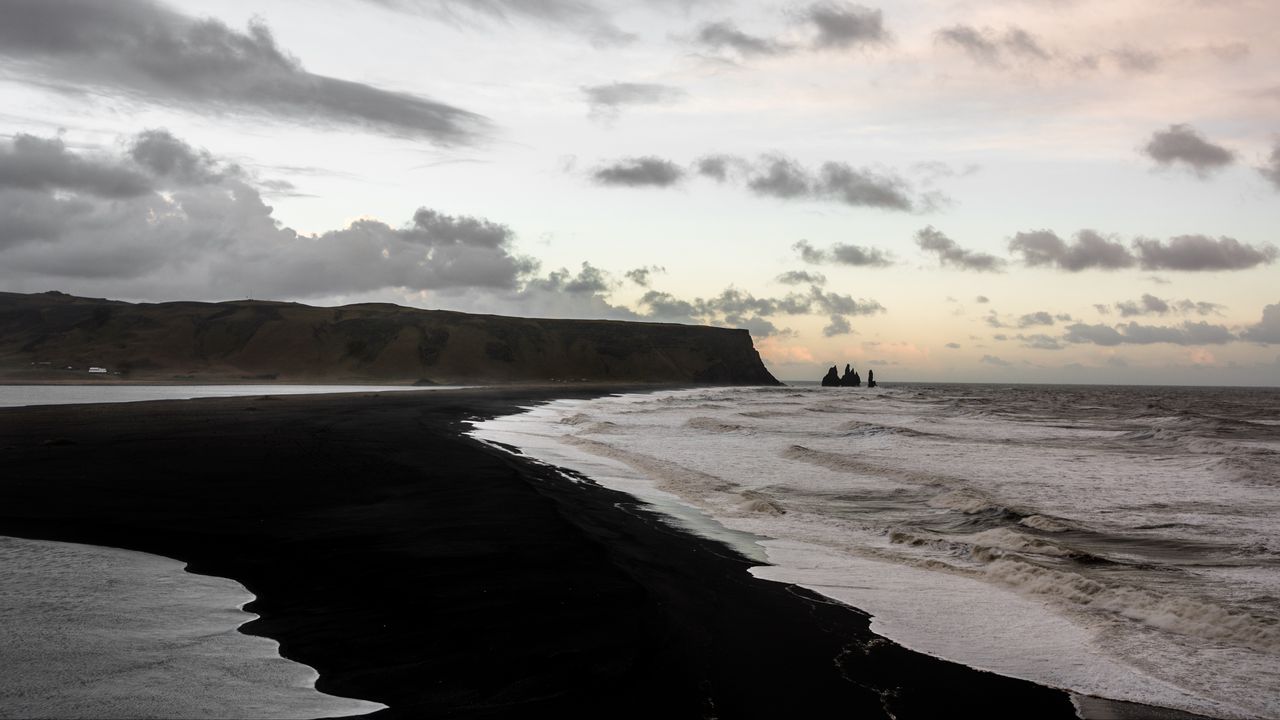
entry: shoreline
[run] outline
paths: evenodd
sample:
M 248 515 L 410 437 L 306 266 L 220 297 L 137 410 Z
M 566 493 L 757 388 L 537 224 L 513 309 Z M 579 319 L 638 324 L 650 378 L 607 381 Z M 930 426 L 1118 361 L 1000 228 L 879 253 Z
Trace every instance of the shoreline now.
M 260 616 L 241 631 L 278 640 L 282 655 L 317 669 L 322 692 L 386 703 L 378 718 L 432 713 L 492 717 L 541 711 L 570 714 L 766 717 L 783 713 L 929 716 L 969 709 L 984 715 L 1076 716 L 1069 693 L 975 670 L 906 650 L 870 632 L 868 615 L 799 587 L 752 578 L 746 569 L 757 564 L 726 546 L 679 530 L 630 496 L 592 484 L 572 483 L 555 470 L 467 436 L 468 420 L 505 414 L 546 400 L 663 387 L 555 385 L 376 394 L 222 398 L 170 403 L 0 409 L 0 449 L 10 471 L 0 490 L 0 534 L 125 547 L 183 560 L 191 571 L 233 578 L 258 598 L 246 608 Z

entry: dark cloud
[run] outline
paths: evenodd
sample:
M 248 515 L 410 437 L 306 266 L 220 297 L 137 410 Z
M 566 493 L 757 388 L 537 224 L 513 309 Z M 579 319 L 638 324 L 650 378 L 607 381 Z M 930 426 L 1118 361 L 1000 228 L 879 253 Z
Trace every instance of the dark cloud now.
M 985 304 L 990 302 L 988 297 L 981 295 L 975 296 L 975 302 L 981 304 Z
M 576 275 L 563 268 L 549 272 L 545 278 L 530 279 L 526 284 L 526 290 L 535 288 L 557 293 L 582 294 L 592 295 L 606 293 L 612 289 L 613 284 L 604 272 L 584 261 Z
M 1012 25 L 1002 34 L 990 28 L 979 28 L 964 24 L 959 24 L 938 30 L 935 34 L 935 41 L 961 50 L 977 63 L 992 66 L 1002 66 L 1013 60 L 1024 62 L 1042 62 L 1051 60 L 1053 56 L 1033 34 L 1023 29 Z
M 1098 313 L 1104 315 L 1109 315 L 1111 312 L 1111 307 L 1105 304 L 1094 304 L 1093 306 Z
M 700 27 L 693 39 L 696 44 L 714 51 L 729 50 L 744 58 L 783 56 L 806 50 L 847 50 L 855 48 L 887 44 L 892 39 L 884 24 L 881 10 L 838 0 L 827 0 L 792 9 L 787 13 L 793 22 L 806 26 L 813 33 L 807 44 L 790 42 L 776 38 L 750 34 L 742 31 L 731 19 L 708 23 Z
M 1245 341 L 1266 344 L 1280 344 L 1280 303 L 1264 306 L 1261 321 L 1248 327 L 1241 333 L 1240 338 Z
M 1074 242 L 1069 244 L 1050 230 L 1040 230 L 1017 233 L 1009 243 L 1010 252 L 1021 256 L 1021 261 L 1028 266 L 1050 266 L 1073 272 L 1089 269 L 1119 269 L 1133 266 L 1136 261 L 1132 254 L 1119 242 L 1105 238 L 1095 231 L 1086 229 L 1076 234 Z
M 1037 326 L 1050 326 L 1055 323 L 1055 319 L 1050 313 L 1043 311 L 1039 311 L 1033 313 L 1025 314 L 1020 317 L 1017 322 L 1017 327 L 1022 328 Z
M 820 273 L 804 271 L 792 270 L 783 273 L 776 278 L 778 282 L 789 285 L 811 284 L 812 285 L 824 285 L 826 282 L 826 277 Z
M 279 47 L 266 25 L 254 20 L 243 33 L 215 20 L 191 18 L 149 0 L 7 0 L 0 4 L 0 55 L 22 63 L 23 74 L 86 87 L 110 87 L 163 104 L 188 107 L 204 112 L 240 111 L 325 124 L 359 127 L 391 135 L 425 139 L 442 144 L 468 143 L 487 132 L 487 122 L 479 115 L 431 99 L 307 72 L 298 60 Z
M 814 311 L 831 314 L 850 315 L 870 315 L 885 312 L 885 308 L 878 301 L 861 299 L 856 300 L 849 295 L 844 295 L 833 292 L 825 292 L 815 286 L 810 288 L 810 298 Z
M 807 171 L 794 160 L 783 156 L 774 155 L 763 159 L 753 172 L 747 184 L 748 188 L 757 194 L 786 199 L 807 197 L 811 195 L 813 184 Z
M 1188 125 L 1182 124 L 1173 124 L 1166 130 L 1156 131 L 1147 144 L 1143 147 L 1142 152 L 1162 166 L 1181 164 L 1192 170 L 1196 175 L 1202 178 L 1206 177 L 1212 172 L 1235 162 L 1235 154 L 1228 149 L 1210 142 Z
M 88 193 L 99 197 L 112 198 L 135 197 L 152 192 L 152 182 L 142 171 L 111 159 L 90 157 L 69 152 L 60 138 L 47 139 L 19 133 L 11 142 L 0 144 L 0 189 L 20 189 L 42 192 L 61 190 Z
M 157 176 L 173 179 L 184 184 L 201 184 L 218 181 L 228 176 L 239 176 L 241 171 L 236 167 L 221 167 L 208 150 L 197 150 L 164 129 L 154 129 L 141 132 L 132 143 L 129 153 L 133 160 Z
M 695 316 L 703 314 L 692 303 L 682 300 L 667 292 L 651 291 L 645 293 L 638 302 L 639 306 L 648 308 L 647 317 L 653 319 L 677 322 L 696 323 Z
M 653 156 L 645 156 L 622 159 L 596 169 L 591 175 L 598 184 L 633 187 L 668 187 L 678 183 L 685 178 L 685 171 L 673 162 Z
M 1141 268 L 1148 270 L 1205 271 L 1226 270 L 1244 270 L 1274 262 L 1277 257 L 1277 249 L 1269 244 L 1258 248 L 1229 237 L 1215 239 L 1202 235 L 1184 235 L 1171 238 L 1167 243 L 1154 239 L 1138 238 L 1133 243 Z
M 843 335 L 852 334 L 854 331 L 848 319 L 840 315 L 831 315 L 829 324 L 822 329 L 822 332 L 825 337 L 833 337 L 839 335 Z
M 887 43 L 889 35 L 884 26 L 881 10 L 843 2 L 819 2 L 798 11 L 798 16 L 812 24 L 818 33 L 813 43 L 816 48 L 829 49 L 845 49 L 863 45 Z
M 827 196 L 851 206 L 864 206 L 909 211 L 914 207 L 905 181 L 898 177 L 863 168 L 854 168 L 845 163 L 828 162 L 823 164 L 815 189 L 816 194 Z
M 731 174 L 744 175 L 750 170 L 750 164 L 740 158 L 728 155 L 709 155 L 698 159 L 694 163 L 694 172 L 705 177 L 711 178 L 719 182 L 723 182 L 729 179 Z
M 1124 301 L 1116 303 L 1116 308 L 1122 317 L 1128 317 L 1152 314 L 1164 314 L 1170 312 L 1170 305 L 1165 301 L 1150 294 L 1143 294 L 1139 301 Z
M 1200 301 L 1192 301 L 1188 299 L 1184 299 L 1173 303 L 1174 309 L 1183 314 L 1194 314 L 1202 316 L 1213 315 L 1220 315 L 1224 306 L 1216 303 Z
M 1237 339 L 1229 329 L 1221 325 L 1211 325 L 1205 322 L 1193 322 L 1187 321 L 1178 326 L 1153 326 L 1130 322 L 1113 327 L 1105 325 L 1091 325 L 1080 323 L 1068 326 L 1064 340 L 1073 343 L 1089 343 L 1105 346 L 1115 346 L 1123 344 L 1147 344 L 1166 343 L 1187 346 L 1229 343 Z
M 899 211 L 930 210 L 947 199 L 937 193 L 929 193 L 916 197 L 907 181 L 889 171 L 855 167 L 847 163 L 831 161 L 823 163 L 815 174 L 794 159 L 780 154 L 763 154 L 755 163 L 737 156 L 719 154 L 703 156 L 693 162 L 690 172 L 722 182 L 733 180 L 744 182 L 747 189 L 757 195 L 786 200 L 812 200 L 832 202 L 855 207 L 872 207 Z M 651 156 L 625 160 L 624 176 L 644 178 L 645 182 L 617 182 L 612 184 L 635 185 L 670 185 L 684 178 L 688 172 L 668 161 Z M 647 166 L 644 172 L 636 172 L 634 166 L 642 162 Z M 651 181 L 660 165 L 659 175 L 665 182 Z
M 695 38 L 697 43 L 714 50 L 730 49 L 745 57 L 772 56 L 786 53 L 793 49 L 789 45 L 768 38 L 751 35 L 740 30 L 732 21 L 725 20 L 706 24 L 701 27 Z
M 1146 315 L 1163 315 L 1176 312 L 1185 315 L 1193 314 L 1203 316 L 1220 314 L 1223 306 L 1215 303 L 1185 299 L 1175 301 L 1167 300 L 1145 293 L 1137 301 L 1123 301 L 1115 303 L 1115 308 L 1123 318 Z M 1110 310 L 1106 305 L 1096 306 L 1104 314 L 1109 314 Z
M 822 250 L 815 248 L 805 240 L 801 240 L 792 246 L 804 261 L 813 264 L 835 264 L 864 267 L 886 267 L 893 264 L 887 254 L 882 250 L 849 244 L 837 243 L 826 250 Z
M 982 363 L 988 364 L 1000 367 L 1009 367 L 1013 364 L 996 356 L 990 355 L 989 354 L 984 356 L 980 359 Z
M 126 197 L 103 197 L 96 183 L 61 183 L 62 187 L 0 187 L 0 282 L 18 291 L 60 285 L 85 293 L 152 299 L 244 297 L 250 290 L 259 297 L 306 298 L 397 289 L 416 291 L 462 288 L 517 290 L 535 269 L 535 263 L 513 253 L 514 234 L 506 226 L 478 218 L 451 216 L 423 207 L 408 224 L 396 228 L 375 220 L 359 220 L 345 228 L 303 237 L 278 223 L 248 176 L 163 132 L 146 132 L 133 139 L 125 156 L 91 158 L 96 167 L 110 177 L 127 171 L 146 173 L 150 191 Z
M 623 275 L 639 286 L 646 287 L 650 286 L 651 276 L 654 274 L 666 273 L 666 269 L 662 266 L 651 265 L 637 268 L 628 271 Z
M 1257 170 L 1278 190 L 1280 190 L 1280 140 L 1273 147 L 1266 163 Z
M 591 116 L 606 120 L 616 118 L 622 108 L 628 106 L 668 104 L 682 99 L 687 95 L 683 90 L 667 85 L 643 83 L 615 83 L 581 87 L 589 107 Z
M 1060 350 L 1064 348 L 1057 338 L 1044 334 L 1035 334 L 1027 336 L 1019 334 L 1018 339 L 1023 342 L 1023 347 L 1042 350 Z
M 954 342 L 946 343 L 945 347 L 949 349 L 961 349 L 961 344 Z
M 989 254 L 977 252 L 960 247 L 956 242 L 930 225 L 916 233 L 916 244 L 924 251 L 937 255 L 941 265 L 982 272 L 1002 272 L 1005 261 Z

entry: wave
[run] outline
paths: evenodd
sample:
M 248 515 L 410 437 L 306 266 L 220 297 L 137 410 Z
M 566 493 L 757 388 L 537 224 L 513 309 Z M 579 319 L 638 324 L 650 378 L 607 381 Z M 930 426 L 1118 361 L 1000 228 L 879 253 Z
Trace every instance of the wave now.
M 864 437 L 871 437 L 891 435 L 914 437 L 925 436 L 929 434 L 906 427 L 882 425 L 875 423 L 853 420 L 841 424 L 836 429 L 845 436 Z
M 687 420 L 683 426 L 693 429 L 717 433 L 728 433 L 746 431 L 753 429 L 748 426 L 727 422 L 716 418 L 699 416 Z
M 1274 621 L 1246 613 L 1233 611 L 1212 603 L 1192 598 L 1171 596 L 1130 586 L 1111 586 L 1078 574 L 1043 567 L 1020 559 L 1002 557 L 991 562 L 983 571 L 985 576 L 1021 592 L 1046 596 L 1085 609 L 1100 611 L 1169 632 L 1215 641 L 1225 642 L 1269 653 L 1280 652 L 1280 629 Z

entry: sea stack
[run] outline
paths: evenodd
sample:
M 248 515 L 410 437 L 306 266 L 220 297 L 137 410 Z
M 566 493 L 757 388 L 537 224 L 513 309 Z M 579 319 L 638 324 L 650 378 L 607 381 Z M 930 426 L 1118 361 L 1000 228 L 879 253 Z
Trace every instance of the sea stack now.
M 837 386 L 840 385 L 840 379 L 837 366 L 833 365 L 822 379 L 820 384 L 825 387 Z
M 867 387 L 872 388 L 878 386 L 874 378 L 874 373 L 873 369 L 868 371 Z

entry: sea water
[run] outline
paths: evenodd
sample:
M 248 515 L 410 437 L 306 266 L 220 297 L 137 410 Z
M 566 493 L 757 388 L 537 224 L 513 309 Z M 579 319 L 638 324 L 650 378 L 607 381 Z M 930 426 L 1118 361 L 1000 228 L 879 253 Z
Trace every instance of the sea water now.
M 261 384 L 227 385 L 131 385 L 101 384 L 69 385 L 0 385 L 0 407 L 130 402 L 154 400 L 175 400 L 220 397 L 402 391 L 413 391 L 437 389 L 455 389 L 459 386 L 425 386 L 316 385 Z
M 304 718 L 366 714 L 386 707 L 380 704 L 322 694 L 313 687 L 318 675 L 312 668 L 281 658 L 276 641 L 240 633 L 237 627 L 257 617 L 241 608 L 254 597 L 243 587 L 228 579 L 186 573 L 181 562 L 155 555 L 96 546 L 0 537 L 0 717 L 79 718 Z
M 1091 696 L 1150 704 L 1221 717 L 1280 717 L 1280 389 L 922 385 L 885 388 L 718 388 L 557 401 L 520 414 L 475 424 L 475 437 L 518 447 L 529 455 L 647 500 L 685 527 L 718 537 L 767 562 L 751 571 L 762 578 L 801 585 L 874 614 L 872 629 L 916 651 Z

